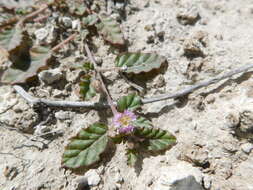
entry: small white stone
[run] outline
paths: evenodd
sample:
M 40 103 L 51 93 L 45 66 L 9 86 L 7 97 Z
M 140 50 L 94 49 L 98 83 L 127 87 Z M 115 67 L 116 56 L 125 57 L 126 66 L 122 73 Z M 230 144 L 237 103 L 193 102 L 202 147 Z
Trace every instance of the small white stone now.
M 59 111 L 55 113 L 55 117 L 60 120 L 65 120 L 70 119 L 74 116 L 67 111 L 61 111 L 63 110 Z
M 84 177 L 87 179 L 89 187 L 90 186 L 96 186 L 100 183 L 101 179 L 97 172 L 95 171 L 97 170 L 90 170 L 87 172 L 86 173 Z
M 251 143 L 246 143 L 242 145 L 241 144 L 241 148 L 245 153 L 249 154 L 253 149 L 253 144 Z
M 44 29 L 46 28 L 42 28 L 40 29 L 39 29 L 34 32 L 36 39 L 40 40 L 41 41 L 45 39 L 48 35 L 48 30 Z
M 81 27 L 80 21 L 79 20 L 76 20 L 72 21 L 72 29 L 77 29 L 78 31 Z
M 42 134 L 50 131 L 50 128 L 48 126 L 44 125 L 37 125 L 35 128 L 34 134 L 37 135 L 41 135 Z
M 167 190 L 177 189 L 198 190 L 203 190 L 202 186 L 201 185 L 203 176 L 200 170 L 191 166 L 191 165 L 185 162 L 181 162 L 177 164 L 169 167 L 164 167 L 159 169 L 159 176 L 158 180 L 154 183 L 154 190 Z
M 47 70 L 46 70 L 39 73 L 39 75 L 38 75 L 40 80 L 47 84 L 51 84 L 58 80 L 60 80 L 62 78 L 62 74 L 58 68 L 55 69 Z
M 212 185 L 212 180 L 210 176 L 206 175 L 203 177 L 203 182 L 204 186 L 206 189 L 210 189 Z
M 71 18 L 67 17 L 62 17 L 62 23 L 63 23 L 65 27 L 72 27 L 72 22 Z

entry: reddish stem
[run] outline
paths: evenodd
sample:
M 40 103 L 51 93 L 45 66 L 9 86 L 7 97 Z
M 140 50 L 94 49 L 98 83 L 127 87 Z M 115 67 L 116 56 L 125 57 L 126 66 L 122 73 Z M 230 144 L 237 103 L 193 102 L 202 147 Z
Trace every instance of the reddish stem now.
M 75 38 L 77 34 L 75 33 L 73 34 L 59 44 L 52 48 L 51 51 L 56 52 L 57 51 L 70 41 L 74 39 Z
M 90 60 L 94 65 L 94 67 L 97 73 L 98 78 L 101 83 L 102 88 L 104 92 L 106 95 L 108 103 L 112 111 L 114 116 L 118 113 L 116 108 L 110 95 L 105 85 L 101 74 L 98 68 L 97 67 L 96 61 L 95 60 L 87 44 L 85 42 L 84 46 L 87 54 Z

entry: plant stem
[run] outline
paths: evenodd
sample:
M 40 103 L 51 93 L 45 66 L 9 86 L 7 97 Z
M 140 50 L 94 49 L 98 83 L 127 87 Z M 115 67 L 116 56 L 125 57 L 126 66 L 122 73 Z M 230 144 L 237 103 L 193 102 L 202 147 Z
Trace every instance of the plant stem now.
M 27 15 L 22 19 L 18 22 L 18 25 L 23 25 L 26 21 L 31 19 L 47 9 L 48 7 L 48 5 L 46 4 L 42 6 L 43 7 Z
M 100 82 L 101 82 L 101 86 L 103 90 L 106 95 L 108 103 L 114 115 L 116 115 L 118 113 L 116 108 L 110 95 L 105 85 L 101 74 L 98 68 L 97 69 L 97 64 L 86 42 L 84 45 L 87 55 L 92 63 L 93 63 L 96 73 L 97 71 L 97 76 Z
M 51 51 L 56 52 L 57 51 L 70 41 L 74 39 L 77 35 L 75 32 L 74 34 L 73 34 L 59 44 L 52 48 Z
M 143 104 L 146 104 L 164 100 L 169 99 L 173 99 L 181 97 L 191 93 L 201 88 L 206 87 L 211 84 L 213 84 L 237 74 L 247 72 L 248 70 L 253 68 L 253 64 L 251 64 L 236 69 L 229 72 L 223 75 L 218 76 L 211 79 L 189 87 L 179 91 L 172 94 L 166 94 L 149 98 L 145 98 L 141 100 Z M 32 96 L 25 91 L 21 86 L 15 85 L 13 87 L 16 92 L 28 102 L 33 105 L 36 105 L 43 104 L 47 106 L 56 107 L 64 107 L 81 108 L 79 107 L 98 109 L 107 108 L 110 106 L 106 103 L 95 103 L 87 102 L 59 101 L 43 99 L 35 97 Z M 111 104 L 115 109 L 114 104 L 111 99 Z
M 172 94 L 166 94 L 149 98 L 142 99 L 142 103 L 144 104 L 151 103 L 168 99 L 173 99 L 184 96 L 193 92 L 203 87 L 206 87 L 212 84 L 213 84 L 237 74 L 248 71 L 249 69 L 253 68 L 253 64 L 249 64 L 231 71 L 225 74 L 218 76 L 215 77 L 206 81 L 201 82 L 197 84 L 184 89 Z
M 97 109 L 106 108 L 108 107 L 108 104 L 87 102 L 83 102 L 61 101 L 49 100 L 41 98 L 34 97 L 27 93 L 22 87 L 18 85 L 14 85 L 13 87 L 18 94 L 22 97 L 28 102 L 34 106 L 37 105 L 45 105 L 53 107 L 66 107 L 79 108 L 83 107 L 84 108 L 93 108 Z

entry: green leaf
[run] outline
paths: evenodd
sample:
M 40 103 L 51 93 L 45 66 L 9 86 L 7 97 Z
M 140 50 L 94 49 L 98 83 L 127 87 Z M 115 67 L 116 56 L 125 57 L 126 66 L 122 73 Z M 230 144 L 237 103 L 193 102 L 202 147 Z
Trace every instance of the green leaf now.
M 142 145 L 150 151 L 158 151 L 165 150 L 170 148 L 174 145 L 176 144 L 176 140 L 175 136 L 174 136 L 167 131 L 150 127 L 136 127 L 135 134 L 137 137 L 145 139 Z
M 23 52 L 23 47 L 19 48 L 13 52 L 12 53 L 11 60 L 13 63 L 13 65 L 5 71 L 2 78 L 2 82 L 15 84 L 13 83 L 23 83 L 35 76 L 36 76 L 39 71 L 47 67 L 48 62 L 51 57 L 51 52 L 49 48 L 47 47 L 36 46 L 32 48 L 31 48 L 29 52 Z
M 134 122 L 133 120 L 133 125 L 136 127 L 150 127 L 151 129 L 152 125 L 152 122 L 143 117 L 138 117 Z
M 117 102 L 117 108 L 119 112 L 123 112 L 127 109 L 132 111 L 136 109 L 141 106 L 141 101 L 140 97 L 135 94 L 129 94 L 129 95 L 121 97 Z
M 162 65 L 162 64 L 166 62 L 166 58 L 157 54 L 153 53 L 128 53 L 130 52 L 121 54 L 118 56 L 117 57 L 115 62 L 117 67 L 122 67 L 124 68 L 123 72 L 129 73 L 133 73 L 138 74 L 142 72 L 148 72 L 154 69 L 159 69 Z
M 131 167 L 135 166 L 136 163 L 138 158 L 138 154 L 136 150 L 130 149 L 128 149 L 126 153 L 127 157 L 127 164 L 131 166 Z
M 90 14 L 92 15 L 88 15 L 88 16 L 83 18 L 82 21 L 85 26 L 91 26 L 97 23 L 98 22 L 98 18 L 96 14 Z
M 96 26 L 98 30 L 99 33 L 103 36 L 104 40 L 114 45 L 124 45 L 125 43 L 124 37 L 121 31 L 119 24 L 114 19 L 109 16 L 108 16 L 105 14 L 101 14 L 99 18 L 100 18 L 100 23 L 96 24 Z
M 93 64 L 89 62 L 85 62 L 83 65 L 83 67 L 82 67 L 86 73 L 87 73 L 92 70 L 94 70 L 94 65 Z
M 70 142 L 66 147 L 62 158 L 62 162 L 63 166 L 72 169 L 76 169 L 82 167 L 86 167 L 91 165 L 100 160 L 100 156 L 105 150 L 107 146 L 108 142 L 108 138 L 106 134 L 106 133 L 108 129 L 106 125 L 98 123 L 94 123 L 87 128 L 86 129 L 82 129 L 76 136 L 70 139 Z
M 13 29 L 9 29 L 3 30 L 0 34 L 0 45 L 8 51 L 10 51 L 21 45 L 23 37 L 22 31 L 20 27 L 14 27 Z
M 89 75 L 85 75 L 81 80 L 79 87 L 80 85 L 80 93 L 84 99 L 84 100 L 88 100 L 95 96 L 96 94 L 96 92 L 94 88 L 92 87 L 91 82 L 91 76 Z

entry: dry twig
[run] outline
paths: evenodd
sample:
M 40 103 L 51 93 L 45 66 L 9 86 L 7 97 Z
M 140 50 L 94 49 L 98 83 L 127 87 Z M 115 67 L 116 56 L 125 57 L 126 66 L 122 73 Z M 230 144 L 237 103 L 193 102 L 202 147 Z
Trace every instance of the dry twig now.
M 166 94 L 149 98 L 142 99 L 142 103 L 145 104 L 160 101 L 168 99 L 173 99 L 184 96 L 193 92 L 201 88 L 206 87 L 212 84 L 213 84 L 237 74 L 246 72 L 250 69 L 253 68 L 253 64 L 249 64 L 231 71 L 223 75 L 218 76 L 206 81 L 198 83 L 198 84 L 189 87 L 185 89 L 184 89 L 172 94 Z
M 21 96 L 28 102 L 33 105 L 37 105 L 42 104 L 53 107 L 64 107 L 81 108 L 104 108 L 108 107 L 108 105 L 103 103 L 82 102 L 64 101 L 59 101 L 49 100 L 41 98 L 37 98 L 32 96 L 25 91 L 21 86 L 15 85 L 13 87 L 17 93 Z
M 35 11 L 30 14 L 27 15 L 18 22 L 18 25 L 22 25 L 27 21 L 31 19 L 47 9 L 48 7 L 48 5 L 43 5 L 41 8 Z
M 51 51 L 55 52 L 56 51 L 57 51 L 70 41 L 74 39 L 77 35 L 76 33 L 75 33 L 71 35 L 66 39 L 59 44 L 52 48 Z
M 193 92 L 201 88 L 206 87 L 210 85 L 218 82 L 227 78 L 232 77 L 232 76 L 240 73 L 244 73 L 253 68 L 253 64 L 249 64 L 249 65 L 244 66 L 231 71 L 223 75 L 218 76 L 211 79 L 189 87 L 172 94 L 166 94 L 149 98 L 146 98 L 142 99 L 142 103 L 145 104 L 164 100 L 169 99 L 173 99 L 184 96 Z M 44 99 L 37 98 L 30 95 L 20 86 L 16 85 L 12 86 L 16 91 L 19 94 L 28 102 L 34 105 L 39 104 L 44 104 L 48 106 L 57 107 L 66 107 L 83 108 L 81 107 L 88 108 L 98 109 L 101 108 L 108 108 L 109 106 L 108 104 L 104 103 L 79 102 L 65 101 L 56 101 Z

